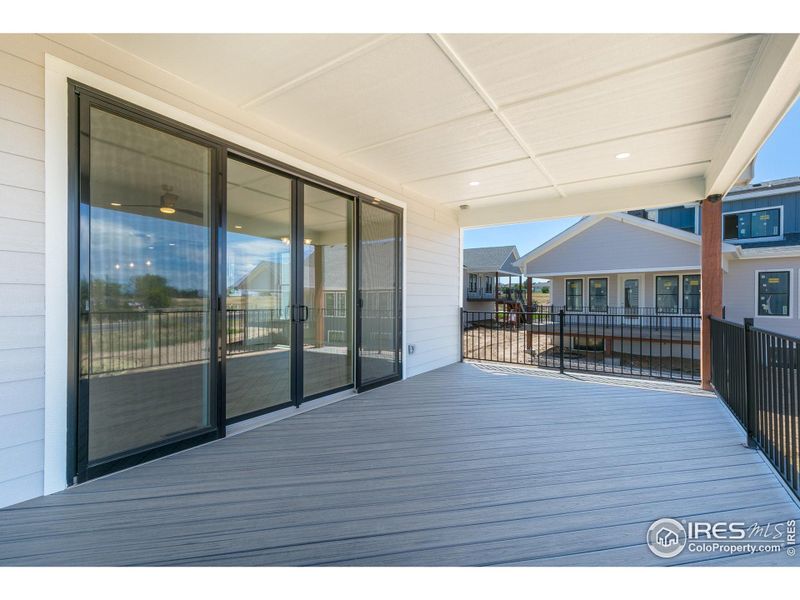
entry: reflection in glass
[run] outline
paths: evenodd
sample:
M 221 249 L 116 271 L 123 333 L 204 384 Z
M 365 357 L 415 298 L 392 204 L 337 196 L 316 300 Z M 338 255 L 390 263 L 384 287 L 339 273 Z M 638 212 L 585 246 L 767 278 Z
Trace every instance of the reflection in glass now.
M 226 411 L 228 419 L 290 402 L 291 260 L 290 249 L 291 213 L 291 179 L 237 160 L 229 159 L 227 170 L 227 328 Z
M 360 386 L 390 377 L 399 375 L 400 364 L 399 359 L 399 274 L 397 270 L 399 247 L 400 215 L 366 202 L 361 204 L 360 215 L 360 262 L 361 346 L 359 352 L 361 371 Z
M 211 153 L 208 148 L 92 107 L 90 114 L 90 157 L 89 203 L 81 208 L 81 376 L 89 385 L 89 430 L 88 451 L 90 464 L 190 434 L 209 426 L 208 386 L 209 362 L 209 274 Z
M 626 313 L 636 314 L 636 311 L 639 307 L 639 279 L 628 279 L 624 281 L 624 308 L 626 309 Z
M 303 391 L 305 397 L 353 384 L 352 349 L 353 345 L 352 306 L 352 223 L 353 201 L 342 196 L 304 184 L 303 199 L 303 230 L 304 244 L 303 289 L 304 305 L 308 307 L 307 319 L 303 325 Z

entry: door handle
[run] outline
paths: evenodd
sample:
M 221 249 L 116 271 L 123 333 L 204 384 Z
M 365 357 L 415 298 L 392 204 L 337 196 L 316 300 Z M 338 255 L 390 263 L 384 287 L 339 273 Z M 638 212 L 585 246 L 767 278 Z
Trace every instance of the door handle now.
M 301 305 L 299 308 L 303 309 L 303 318 L 299 320 L 304 321 L 308 321 L 309 315 L 309 307 L 305 305 Z

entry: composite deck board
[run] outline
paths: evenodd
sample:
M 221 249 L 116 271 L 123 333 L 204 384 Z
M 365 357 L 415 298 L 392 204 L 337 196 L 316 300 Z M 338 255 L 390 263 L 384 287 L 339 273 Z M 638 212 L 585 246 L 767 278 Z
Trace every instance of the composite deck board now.
M 719 401 L 690 388 L 602 384 L 565 377 L 531 376 L 525 371 L 469 364 L 456 364 L 48 496 L 0 510 L 0 565 L 193 565 L 430 565 L 709 564 L 796 564 L 784 553 L 772 556 L 683 555 L 671 560 L 658 559 L 645 547 L 645 533 L 652 520 L 666 516 L 771 521 L 800 518 L 800 511 L 759 454 L 742 446 L 742 434 Z

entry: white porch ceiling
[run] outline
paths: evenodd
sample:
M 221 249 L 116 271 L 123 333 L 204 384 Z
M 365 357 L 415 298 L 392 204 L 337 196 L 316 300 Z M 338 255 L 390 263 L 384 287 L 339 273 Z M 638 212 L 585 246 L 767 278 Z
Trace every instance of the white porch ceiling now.
M 112 35 L 102 39 L 321 147 L 345 166 L 376 174 L 445 208 L 469 203 L 472 214 L 514 220 L 514 205 L 528 218 L 592 210 L 591 193 L 607 199 L 615 189 L 641 189 L 641 206 L 694 200 L 733 183 L 748 150 L 754 153 L 798 92 L 797 37 L 757 35 L 487 35 L 286 35 Z M 752 114 L 737 117 L 746 130 L 757 116 L 760 120 L 747 149 L 735 146 L 726 154 L 731 117 L 751 110 Z M 783 95 L 766 109 L 760 104 L 781 77 Z M 720 163 L 713 170 L 725 174 L 706 189 L 705 178 L 713 161 Z M 775 75 L 759 83 L 756 72 L 775 66 Z M 680 189 L 691 197 L 660 197 Z M 623 161 L 614 157 L 624 151 L 632 155 Z M 726 160 L 738 151 L 736 166 Z

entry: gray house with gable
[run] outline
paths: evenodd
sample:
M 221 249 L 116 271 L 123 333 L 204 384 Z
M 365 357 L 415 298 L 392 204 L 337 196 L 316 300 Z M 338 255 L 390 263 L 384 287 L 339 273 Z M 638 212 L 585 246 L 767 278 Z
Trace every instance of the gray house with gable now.
M 571 312 L 603 313 L 618 310 L 660 315 L 699 315 L 702 284 L 700 273 L 700 210 L 695 204 L 656 210 L 644 210 L 587 217 L 524 256 L 516 263 L 526 276 L 552 279 L 551 294 L 553 305 Z M 800 312 L 798 308 L 798 282 L 800 278 L 800 177 L 735 187 L 723 200 L 723 300 L 727 319 L 741 322 L 744 318 L 753 317 L 757 326 L 800 337 Z

